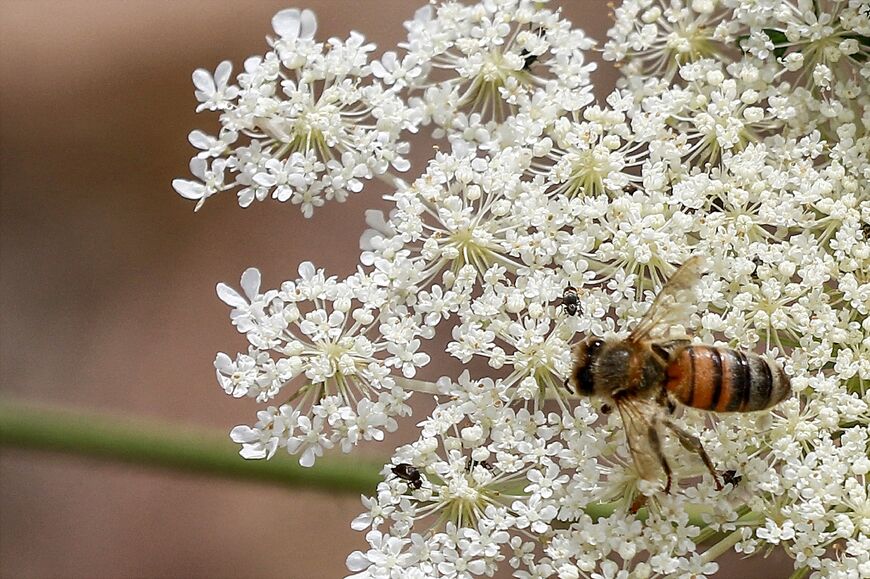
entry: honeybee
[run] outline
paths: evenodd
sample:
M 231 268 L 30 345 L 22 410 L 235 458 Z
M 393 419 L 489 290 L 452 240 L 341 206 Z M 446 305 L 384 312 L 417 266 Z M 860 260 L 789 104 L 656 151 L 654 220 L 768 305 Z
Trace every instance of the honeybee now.
M 408 486 L 413 489 L 421 489 L 423 481 L 420 471 L 415 467 L 409 464 L 401 463 L 392 467 L 391 472 L 399 478 L 407 482 Z
M 699 279 L 703 263 L 699 255 L 686 261 L 663 286 L 647 312 L 626 340 L 586 339 L 574 348 L 574 367 L 568 380 L 576 393 L 600 398 L 619 409 L 631 454 L 640 478 L 655 482 L 660 481 L 660 471 L 666 475 L 665 494 L 671 489 L 672 470 L 662 450 L 662 429 L 666 428 L 674 433 L 684 448 L 698 454 L 713 477 L 717 490 L 723 490 L 722 482 L 700 440 L 669 419 L 677 404 L 714 412 L 749 412 L 771 408 L 786 398 L 791 392 L 790 382 L 780 366 L 753 353 L 729 348 L 692 344 L 686 339 L 667 339 L 668 330 L 687 316 L 685 307 L 693 302 L 695 285 Z M 729 470 L 725 481 L 735 484 L 739 478 Z M 631 510 L 636 511 L 642 503 L 635 502 Z

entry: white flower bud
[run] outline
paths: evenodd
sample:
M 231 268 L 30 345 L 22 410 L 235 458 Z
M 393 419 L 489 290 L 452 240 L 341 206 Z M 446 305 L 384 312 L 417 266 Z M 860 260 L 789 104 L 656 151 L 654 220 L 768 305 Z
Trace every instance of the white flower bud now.
M 724 74 L 718 70 L 709 71 L 706 75 L 706 79 L 709 84 L 713 86 L 718 86 L 722 84 L 725 79 Z
M 526 302 L 522 295 L 518 292 L 514 292 L 509 295 L 506 302 L 505 306 L 507 311 L 515 314 L 520 312 L 525 309 Z
M 641 21 L 647 24 L 652 24 L 658 21 L 661 17 L 662 13 L 661 8 L 657 6 L 653 6 L 644 12 L 641 17 Z
M 759 107 L 747 107 L 744 111 L 744 117 L 748 122 L 752 123 L 756 123 L 761 121 L 764 117 L 764 110 Z
M 480 443 L 483 435 L 483 429 L 478 425 L 464 428 L 461 431 L 461 437 L 466 446 L 474 446 Z

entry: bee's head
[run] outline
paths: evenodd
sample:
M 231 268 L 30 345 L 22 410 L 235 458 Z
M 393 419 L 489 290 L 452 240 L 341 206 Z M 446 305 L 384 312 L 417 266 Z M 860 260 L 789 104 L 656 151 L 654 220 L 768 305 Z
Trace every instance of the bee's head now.
M 586 395 L 592 395 L 594 392 L 593 378 L 591 370 L 597 356 L 604 344 L 603 340 L 592 337 L 585 340 L 576 345 L 573 351 L 574 360 L 574 364 L 571 376 L 571 381 L 574 391 L 579 394 Z

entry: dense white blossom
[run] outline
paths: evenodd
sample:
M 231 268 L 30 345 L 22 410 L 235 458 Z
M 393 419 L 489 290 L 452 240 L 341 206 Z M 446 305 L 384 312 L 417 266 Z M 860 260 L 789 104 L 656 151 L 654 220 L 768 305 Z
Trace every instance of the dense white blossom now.
M 344 201 L 349 194 L 361 191 L 365 181 L 394 169 L 403 172 L 410 167 L 405 157 L 409 145 L 401 139 L 405 131 L 415 131 L 419 116 L 398 96 L 373 79 L 369 55 L 376 47 L 355 31 L 345 40 L 334 38 L 325 43 L 315 41 L 316 21 L 313 12 L 290 9 L 277 13 L 272 22 L 277 37 L 268 39 L 271 49 L 262 56 L 248 57 L 234 85 L 229 85 L 232 67 L 227 61 L 221 63 L 213 75 L 201 68 L 192 75 L 200 110 L 219 111 L 221 129 L 217 138 L 198 130 L 191 132 L 190 142 L 202 151 L 191 162 L 191 170 L 197 180 L 175 179 L 173 186 L 182 197 L 198 200 L 197 210 L 210 195 L 235 189 L 242 208 L 268 197 L 299 205 L 307 218 L 327 200 Z
M 279 447 L 298 455 L 303 466 L 311 466 L 323 450 L 338 444 L 345 453 L 362 440 L 382 440 L 385 432 L 397 429 L 396 417 L 411 413 L 405 402 L 408 396 L 397 384 L 389 368 L 397 368 L 403 377 L 410 378 L 429 361 L 429 355 L 419 351 L 420 335 L 430 335 L 414 315 L 410 316 L 390 301 L 390 296 L 363 272 L 339 281 L 306 262 L 299 266 L 299 279 L 283 283 L 279 289 L 260 292 L 260 271 L 250 268 L 240 278 L 244 296 L 225 284 L 217 284 L 218 296 L 231 308 L 230 319 L 249 342 L 249 350 L 234 357 L 219 352 L 214 363 L 219 384 L 231 397 L 252 397 L 261 402 L 281 402 L 259 413 L 255 427 L 239 426 L 232 430 L 232 439 L 243 445 L 241 454 L 247 458 L 271 458 Z
M 232 323 L 248 338 L 248 351 L 214 360 L 219 383 L 229 395 L 277 404 L 259 412 L 256 424 L 231 431 L 246 458 L 269 458 L 283 447 L 307 465 L 334 445 L 348 452 L 361 440 L 381 440 L 409 410 L 405 400 L 416 390 L 435 396 L 435 409 L 419 421 L 419 438 L 396 451 L 351 528 L 364 532 L 368 546 L 346 557 L 352 577 L 474 577 L 509 569 L 515 577 L 617 578 L 704 577 L 720 571 L 715 559 L 729 548 L 750 556 L 780 548 L 793 558 L 797 577 L 870 578 L 870 94 L 870 10 L 859 0 L 625 0 L 616 8 L 603 55 L 621 66 L 618 88 L 593 104 L 587 55 L 595 44 L 545 2 L 485 0 L 479 3 L 433 2 L 417 11 L 402 45 L 369 64 L 363 37 L 317 44 L 313 14 L 291 10 L 276 15 L 270 53 L 250 62 L 233 85 L 228 63 L 193 75 L 201 110 L 220 111 L 222 128 L 216 137 L 194 130 L 189 141 L 200 151 L 190 164 L 197 181 L 175 181 L 177 192 L 199 204 L 216 192 L 239 186 L 242 204 L 270 195 L 310 207 L 359 188 L 360 179 L 405 168 L 400 133 L 423 122 L 444 142 L 419 176 L 390 180 L 389 212 L 367 211 L 358 272 L 341 282 L 303 263 L 299 279 L 262 293 L 256 269 L 242 274 L 242 294 L 221 283 L 217 293 L 231 308 Z M 768 412 L 716 415 L 683 408 L 673 420 L 700 439 L 726 483 L 720 492 L 702 462 L 671 438 L 662 441 L 675 473 L 669 495 L 642 479 L 629 453 L 621 417 L 563 387 L 571 368 L 571 345 L 586 336 L 625 337 L 675 268 L 695 254 L 707 262 L 690 312 L 672 332 L 706 344 L 750 349 L 782 365 L 796 393 Z M 447 353 L 470 368 L 429 385 L 413 378 L 429 360 L 428 338 L 443 336 Z M 334 108 L 318 109 L 329 89 L 355 103 L 354 128 Z M 581 298 L 574 316 L 560 301 L 567 285 Z M 397 475 L 398 465 L 420 474 L 417 483 Z M 319 102 L 310 98 L 311 81 L 323 86 Z M 647 508 L 633 513 L 639 496 L 647 496 Z
M 449 135 L 454 147 L 465 148 L 474 143 L 487 143 L 496 138 L 502 123 L 525 103 L 545 99 L 561 114 L 577 111 L 592 101 L 590 75 L 596 64 L 586 62 L 587 51 L 594 46 L 594 41 L 543 3 L 530 0 L 497 0 L 471 5 L 450 1 L 422 7 L 416 13 L 414 19 L 405 23 L 408 39 L 400 45 L 406 53 L 400 64 L 395 53 L 387 53 L 375 73 L 386 81 L 409 86 L 410 103 L 421 110 L 425 124 L 434 123 L 439 129 L 434 133 L 440 136 Z

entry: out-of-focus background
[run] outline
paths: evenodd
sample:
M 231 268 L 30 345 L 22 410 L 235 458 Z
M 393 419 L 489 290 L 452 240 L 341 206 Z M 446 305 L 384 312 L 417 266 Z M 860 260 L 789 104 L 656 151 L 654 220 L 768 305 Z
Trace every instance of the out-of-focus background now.
M 263 53 L 272 15 L 289 4 L 279 0 L 194 1 L 146 0 L 1 0 L 0 9 L 0 357 L 2 398 L 227 432 L 235 424 L 254 422 L 255 404 L 226 397 L 215 382 L 212 361 L 216 351 L 235 352 L 246 347 L 214 293 L 216 281 L 236 282 L 246 266 L 260 267 L 266 288 L 296 276 L 297 263 L 309 259 L 342 277 L 355 270 L 364 209 L 377 206 L 384 187 L 376 182 L 344 204 L 331 203 L 306 221 L 295 206 L 267 202 L 240 210 L 232 193 L 210 199 L 199 214 L 169 186 L 173 177 L 188 177 L 187 163 L 193 151 L 185 139 L 192 128 L 214 129 L 215 117 L 195 114 L 191 71 L 231 59 L 238 69 L 246 56 Z M 359 498 L 174 474 L 69 457 L 3 448 L 0 455 L 0 576 L 9 578 L 90 577 L 258 577 L 325 578 L 345 575 L 344 556 L 366 543 L 348 524 L 361 510 Z M 387 51 L 403 37 L 403 24 L 423 0 L 304 0 L 319 16 L 318 37 L 343 36 L 355 29 Z M 565 0 L 564 14 L 601 41 L 610 22 L 606 0 Z M 415 438 L 413 418 L 388 443 L 364 452 L 385 459 L 395 445 Z M 745 569 L 722 577 L 782 577 L 771 564 L 753 560 Z M 614 73 L 607 65 L 593 77 L 602 95 L 614 84 Z M 417 166 L 430 151 L 418 150 Z M 440 375 L 437 362 L 427 376 Z

